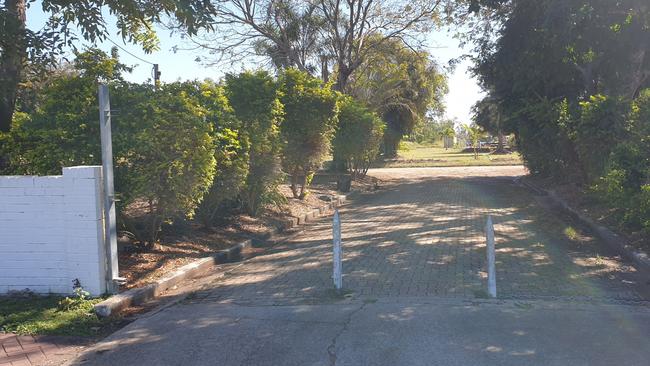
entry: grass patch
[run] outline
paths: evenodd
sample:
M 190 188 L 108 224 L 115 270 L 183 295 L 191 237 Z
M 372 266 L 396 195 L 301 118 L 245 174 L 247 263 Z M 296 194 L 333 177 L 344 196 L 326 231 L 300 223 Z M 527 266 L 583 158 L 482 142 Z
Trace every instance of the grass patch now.
M 445 149 L 441 147 L 430 145 L 422 145 L 411 142 L 405 143 L 403 142 L 400 146 L 397 159 L 388 160 L 376 163 L 374 167 L 421 167 L 454 166 L 487 166 L 510 165 L 518 165 L 522 164 L 522 159 L 518 153 L 502 154 L 499 155 L 487 153 L 480 153 L 478 159 L 474 158 L 473 153 L 469 152 L 463 152 L 463 149 L 455 148 Z
M 564 229 L 564 235 L 569 239 L 573 241 L 580 241 L 580 235 L 578 231 L 574 228 L 570 226 L 569 226 Z
M 25 335 L 29 334 L 81 336 L 98 336 L 106 333 L 115 325 L 116 319 L 99 319 L 93 311 L 93 305 L 103 300 L 102 298 L 94 299 L 75 300 L 73 306 L 66 303 L 61 307 L 60 303 L 66 297 L 56 296 L 45 296 L 27 295 L 23 297 L 0 297 L 0 331 L 9 332 Z

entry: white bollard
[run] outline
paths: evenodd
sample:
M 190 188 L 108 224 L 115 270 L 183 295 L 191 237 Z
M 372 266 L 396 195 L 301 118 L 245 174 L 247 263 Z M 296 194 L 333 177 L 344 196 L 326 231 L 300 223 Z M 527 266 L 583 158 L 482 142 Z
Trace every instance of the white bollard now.
M 333 221 L 333 277 L 334 285 L 337 291 L 340 291 L 342 288 L 342 260 L 341 227 L 340 218 L 338 210 L 335 210 Z
M 488 216 L 486 226 L 487 257 L 488 283 L 488 295 L 492 298 L 497 298 L 496 281 L 495 258 L 495 242 L 493 222 L 491 216 Z

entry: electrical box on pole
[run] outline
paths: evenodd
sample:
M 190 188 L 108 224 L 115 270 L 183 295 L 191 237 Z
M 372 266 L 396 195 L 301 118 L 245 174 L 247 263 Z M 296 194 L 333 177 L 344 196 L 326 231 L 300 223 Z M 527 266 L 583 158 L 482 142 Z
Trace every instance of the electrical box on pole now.
M 159 64 L 154 64 L 153 67 L 154 85 L 154 86 L 158 87 L 159 86 L 161 73 L 159 70 Z

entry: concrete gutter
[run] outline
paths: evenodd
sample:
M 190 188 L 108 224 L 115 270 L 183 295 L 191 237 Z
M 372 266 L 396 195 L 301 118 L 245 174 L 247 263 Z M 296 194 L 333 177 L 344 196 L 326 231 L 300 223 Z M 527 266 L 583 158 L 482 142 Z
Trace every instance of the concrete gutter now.
M 133 305 L 137 305 L 159 296 L 160 294 L 176 285 L 182 281 L 200 276 L 213 269 L 215 265 L 226 263 L 238 259 L 243 249 L 250 247 L 252 244 L 252 240 L 248 239 L 225 250 L 220 251 L 209 257 L 202 258 L 192 262 L 179 268 L 173 272 L 153 283 L 140 288 L 131 289 L 113 296 L 93 306 L 96 314 L 101 317 L 107 317 L 118 313 L 127 307 Z
M 252 240 L 248 239 L 229 248 L 218 252 L 211 256 L 199 259 L 181 267 L 173 272 L 153 283 L 140 288 L 134 288 L 110 297 L 94 306 L 95 313 L 100 317 L 106 317 L 117 314 L 124 309 L 132 305 L 137 305 L 157 297 L 167 290 L 185 280 L 198 277 L 205 274 L 214 269 L 214 266 L 234 261 L 240 258 L 242 250 L 252 246 Z M 292 217 L 284 222 L 283 227 L 271 230 L 266 235 L 266 242 L 272 245 L 283 239 L 276 236 L 282 232 L 333 213 L 333 209 L 345 203 L 347 199 L 347 195 L 338 195 L 329 203 L 306 213 L 298 217 Z
M 546 196 L 552 204 L 558 207 L 564 212 L 580 223 L 587 227 L 602 241 L 611 248 L 623 254 L 625 258 L 646 269 L 650 269 L 650 256 L 646 253 L 641 251 L 630 245 L 626 239 L 612 231 L 608 228 L 597 223 L 582 213 L 572 207 L 552 190 L 545 190 L 523 179 L 518 178 L 514 181 L 534 191 L 538 194 Z

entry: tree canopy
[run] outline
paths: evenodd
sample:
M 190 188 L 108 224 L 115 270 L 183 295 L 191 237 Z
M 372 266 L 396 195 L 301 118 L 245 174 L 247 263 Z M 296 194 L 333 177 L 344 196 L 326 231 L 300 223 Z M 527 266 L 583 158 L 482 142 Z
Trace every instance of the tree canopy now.
M 391 40 L 384 43 L 373 52 L 363 64 L 359 74 L 349 86 L 349 93 L 373 108 L 386 123 L 386 129 L 384 137 L 384 149 L 387 156 L 395 156 L 399 142 L 403 135 L 410 133 L 416 125 L 422 121 L 428 113 L 440 115 L 444 110 L 443 96 L 447 91 L 446 77 L 439 69 L 438 65 L 432 61 L 428 52 L 420 51 L 415 51 L 399 40 Z
M 0 3 L 0 131 L 9 131 L 16 101 L 17 87 L 25 72 L 25 68 L 34 69 L 51 67 L 64 52 L 66 48 L 76 49 L 76 41 L 80 38 L 94 43 L 106 39 L 108 32 L 103 8 L 107 8 L 109 14 L 116 18 L 116 26 L 123 40 L 142 45 L 143 49 L 148 52 L 157 49 L 159 43 L 151 25 L 171 17 L 183 25 L 189 34 L 195 34 L 198 28 L 210 28 L 213 10 L 211 2 L 204 0 L 147 0 L 143 1 L 127 0 L 99 0 L 81 1 L 47 0 L 40 1 L 41 10 L 49 16 L 44 27 L 37 30 L 27 28 L 27 7 L 33 3 L 28 0 L 5 0 Z M 75 33 L 75 28 L 79 30 L 80 35 Z

